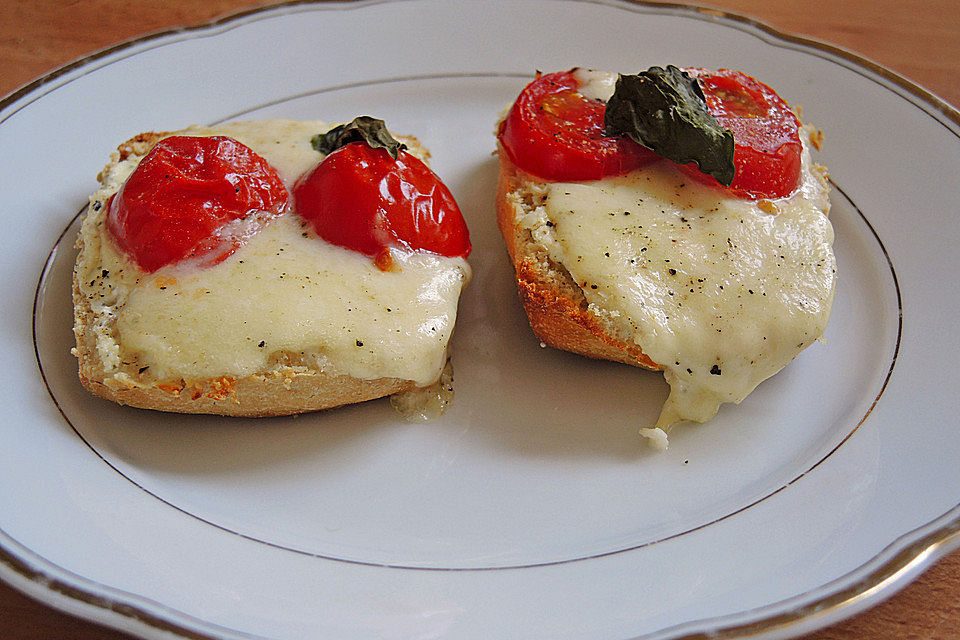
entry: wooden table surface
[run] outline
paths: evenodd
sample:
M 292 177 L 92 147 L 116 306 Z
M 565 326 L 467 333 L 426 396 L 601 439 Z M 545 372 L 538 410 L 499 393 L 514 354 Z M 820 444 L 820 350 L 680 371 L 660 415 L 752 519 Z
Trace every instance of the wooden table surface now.
M 758 19 L 784 32 L 805 36 L 841 46 L 886 66 L 932 91 L 953 105 L 960 106 L 960 0 L 794 0 L 786 3 L 767 0 L 719 0 L 699 3 Z M 4 95 L 62 65 L 97 50 L 140 35 L 176 26 L 193 24 L 262 4 L 261 0 L 0 0 L 0 95 Z M 960 551 L 940 561 L 912 584 L 882 604 L 854 618 L 807 636 L 806 640 L 867 640 L 892 638 L 916 640 L 960 638 Z M 121 640 L 129 636 L 54 611 L 0 583 L 0 638 L 7 640 Z

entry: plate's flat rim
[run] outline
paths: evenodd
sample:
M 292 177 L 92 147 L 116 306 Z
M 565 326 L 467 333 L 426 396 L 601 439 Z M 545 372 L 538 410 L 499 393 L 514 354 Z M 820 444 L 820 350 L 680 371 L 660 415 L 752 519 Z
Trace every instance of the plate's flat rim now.
M 843 59 L 871 72 L 907 91 L 955 123 L 960 126 L 960 110 L 933 92 L 883 65 L 843 47 L 810 37 L 793 34 L 780 30 L 758 19 L 721 9 L 683 2 L 667 2 L 656 0 L 562 0 L 568 2 L 610 6 L 631 5 L 673 12 L 702 20 L 727 21 L 757 29 L 782 41 L 820 50 Z M 257 14 L 275 11 L 286 11 L 298 6 L 327 5 L 333 8 L 348 8 L 396 2 L 405 0 L 285 0 L 278 2 L 264 0 L 271 3 L 234 12 L 203 22 L 153 31 L 98 50 L 69 62 L 14 90 L 0 100 L 0 111 L 41 87 L 74 70 L 97 60 L 139 44 L 174 35 L 207 30 L 232 23 Z
M 715 618 L 687 622 L 642 636 L 680 640 L 710 638 L 780 638 L 814 630 L 839 621 L 865 609 L 894 594 L 932 564 L 960 546 L 960 503 L 945 513 L 897 538 L 861 566 L 811 591 L 755 609 Z M 217 636 L 200 633 L 172 620 L 191 620 L 209 628 L 216 625 L 173 610 L 167 619 L 143 606 L 166 607 L 134 594 L 92 581 L 52 563 L 0 530 L 0 580 L 48 605 L 101 624 L 148 638 L 178 637 L 201 640 L 217 640 Z M 932 92 L 880 64 L 844 48 L 812 38 L 783 32 L 760 20 L 721 9 L 690 4 L 644 0 L 564 0 L 570 2 L 611 6 L 635 5 L 690 18 L 750 27 L 778 40 L 827 53 L 875 75 L 919 99 L 918 107 L 932 107 L 934 111 L 960 127 L 960 110 Z M 211 30 L 260 14 L 283 12 L 297 6 L 322 5 L 342 9 L 409 0 L 288 0 L 234 12 L 205 22 L 156 31 L 104 48 L 68 63 L 16 89 L 0 100 L 0 112 L 61 77 L 97 60 L 147 42 L 181 34 Z M 783 607 L 817 592 L 816 598 L 782 612 Z M 221 630 L 237 637 L 257 637 L 230 629 Z

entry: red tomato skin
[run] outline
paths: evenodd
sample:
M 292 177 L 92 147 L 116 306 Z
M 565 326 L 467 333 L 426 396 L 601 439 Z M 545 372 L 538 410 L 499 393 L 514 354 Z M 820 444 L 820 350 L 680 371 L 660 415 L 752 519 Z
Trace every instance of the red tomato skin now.
M 121 250 L 145 271 L 150 272 L 192 258 L 199 258 L 204 266 L 220 262 L 231 254 L 270 217 L 277 215 L 286 208 L 289 196 L 281 178 L 266 160 L 238 141 L 227 137 L 171 136 L 157 143 L 107 204 L 106 227 Z M 244 229 L 224 229 L 230 222 L 249 219 Z
M 580 85 L 573 70 L 540 75 L 524 88 L 501 124 L 498 135 L 502 148 L 513 163 L 526 172 L 550 181 L 584 181 L 624 174 L 656 160 L 658 156 L 628 138 L 605 136 L 604 129 L 605 102 L 586 99 L 576 91 Z
M 546 180 L 563 181 L 595 180 L 632 171 L 657 159 L 656 154 L 624 137 L 603 136 L 605 104 L 585 99 L 576 92 L 579 85 L 574 70 L 540 75 L 523 90 L 500 126 L 498 137 L 508 158 L 521 169 Z M 734 132 L 736 173 L 732 185 L 725 187 L 691 163 L 681 167 L 685 172 L 703 182 L 731 192 L 739 197 L 753 199 L 787 197 L 796 190 L 800 178 L 802 144 L 799 137 L 799 122 L 791 109 L 770 87 L 742 73 L 728 70 L 687 69 L 688 73 L 697 77 L 704 92 L 708 108 L 723 126 Z
M 467 257 L 471 249 L 468 229 L 454 197 L 436 175 L 418 158 L 401 149 L 395 161 L 385 149 L 375 149 L 362 142 L 355 142 L 335 150 L 296 182 L 293 193 L 296 210 L 323 240 L 373 257 L 382 256 L 385 250 L 396 248 L 426 251 L 450 257 Z
M 723 69 L 716 71 L 700 69 L 685 70 L 698 79 L 705 96 L 708 109 L 717 119 L 722 126 L 733 132 L 735 143 L 734 155 L 735 175 L 732 184 L 725 188 L 713 178 L 703 173 L 692 163 L 681 167 L 686 173 L 707 183 L 728 189 L 744 199 L 785 198 L 795 191 L 800 181 L 802 144 L 799 135 L 800 124 L 795 114 L 773 89 L 751 77 L 739 72 Z

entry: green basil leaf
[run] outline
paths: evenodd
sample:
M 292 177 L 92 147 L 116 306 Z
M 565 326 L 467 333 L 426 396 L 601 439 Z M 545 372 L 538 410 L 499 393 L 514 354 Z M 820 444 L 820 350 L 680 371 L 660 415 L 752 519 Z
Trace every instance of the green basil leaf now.
M 666 69 L 655 67 L 635 75 L 619 75 L 613 95 L 607 103 L 605 119 L 605 133 L 610 136 L 625 135 L 658 154 L 679 164 L 695 162 L 701 171 L 713 176 L 722 184 L 730 185 L 734 177 L 734 140 L 732 132 L 722 127 L 714 116 L 708 111 L 702 91 L 697 80 L 673 65 L 668 65 Z
M 395 139 L 388 131 L 383 120 L 378 119 L 368 116 L 359 116 L 349 123 L 337 126 L 325 133 L 314 136 L 311 140 L 311 144 L 314 149 L 324 154 L 328 154 L 341 147 L 354 142 L 364 142 L 374 149 L 379 148 L 385 148 L 392 158 L 397 159 L 399 151 L 407 147 Z

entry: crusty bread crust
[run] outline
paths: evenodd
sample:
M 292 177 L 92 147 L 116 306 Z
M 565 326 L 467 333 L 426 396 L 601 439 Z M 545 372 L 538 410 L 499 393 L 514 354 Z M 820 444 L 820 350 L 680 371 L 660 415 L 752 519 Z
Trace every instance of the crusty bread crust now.
M 518 225 L 518 221 L 532 205 L 519 195 L 527 191 L 527 185 L 541 181 L 517 168 L 501 149 L 499 153 L 500 168 L 496 201 L 498 224 L 515 269 L 519 296 L 535 335 L 547 345 L 596 359 L 610 360 L 655 370 L 661 369 L 636 344 L 617 337 L 603 320 L 590 310 L 583 294 L 564 267 L 552 261 L 538 250 L 529 233 Z
M 119 373 L 106 371 L 96 346 L 98 338 L 93 329 L 95 316 L 89 300 L 81 292 L 76 268 L 73 276 L 74 330 L 76 341 L 75 355 L 78 359 L 80 381 L 85 388 L 95 395 L 124 405 L 169 412 L 255 417 L 290 415 L 326 409 L 374 399 L 416 388 L 416 382 L 395 378 L 362 379 L 347 375 L 334 375 L 306 366 L 279 366 L 268 371 L 241 378 L 222 377 L 196 380 L 174 379 L 158 380 L 138 368 L 133 354 L 125 354 L 123 371 Z M 131 155 L 142 155 L 167 133 L 150 132 L 141 134 L 120 145 L 113 162 L 124 160 Z M 78 266 L 84 258 L 83 234 L 77 240 Z

